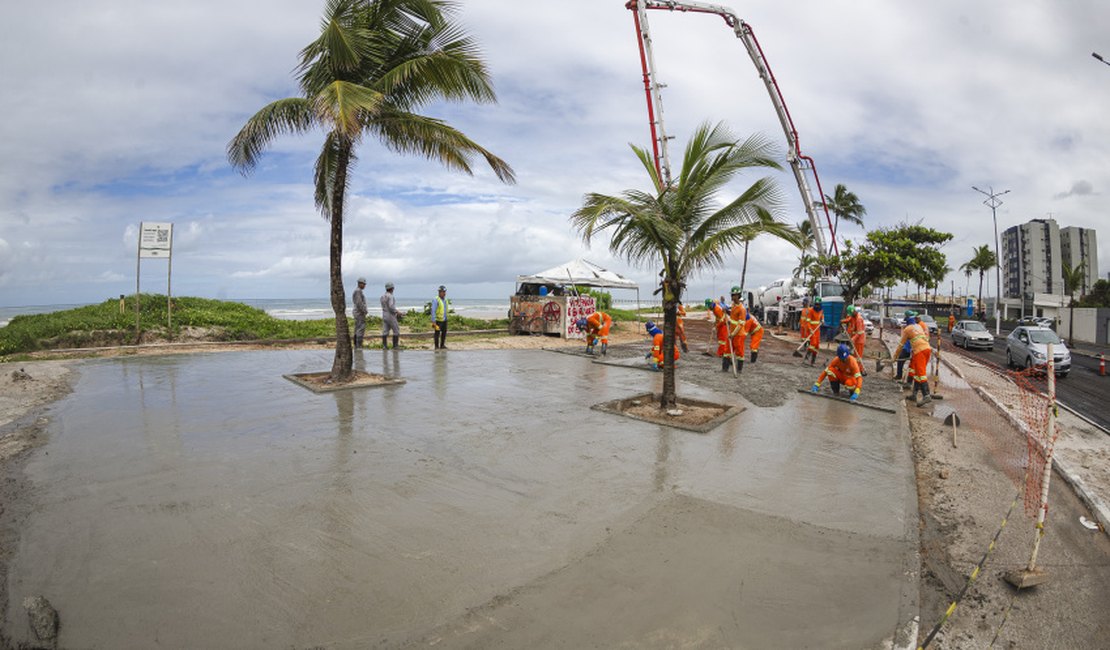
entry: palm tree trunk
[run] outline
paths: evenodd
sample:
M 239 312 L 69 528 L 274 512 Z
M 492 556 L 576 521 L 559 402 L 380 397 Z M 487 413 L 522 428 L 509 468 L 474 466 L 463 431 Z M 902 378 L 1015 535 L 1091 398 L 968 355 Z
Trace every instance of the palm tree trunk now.
M 985 314 L 985 310 L 983 306 L 982 297 L 982 288 L 984 275 L 984 271 L 980 270 L 980 278 L 978 296 L 978 304 L 979 310 Z
M 750 241 L 744 241 L 744 251 L 741 277 L 740 282 L 741 294 L 743 297 L 743 293 L 745 286 L 746 270 L 748 263 L 748 256 Z M 748 305 L 749 309 L 752 305 Z
M 660 399 L 660 409 L 674 409 L 677 402 L 675 382 L 674 351 L 677 321 L 677 305 L 681 297 L 681 288 L 678 280 L 667 274 L 663 284 L 663 306 L 664 310 L 663 343 L 662 353 L 664 362 L 663 371 L 663 384 Z
M 343 226 L 343 210 L 347 171 L 350 158 L 351 146 L 350 142 L 346 142 L 341 146 L 331 206 L 331 231 L 329 251 L 330 297 L 335 318 L 336 336 L 335 356 L 329 379 L 333 382 L 348 381 L 352 375 L 353 363 L 352 345 L 346 314 L 345 292 L 342 275 Z

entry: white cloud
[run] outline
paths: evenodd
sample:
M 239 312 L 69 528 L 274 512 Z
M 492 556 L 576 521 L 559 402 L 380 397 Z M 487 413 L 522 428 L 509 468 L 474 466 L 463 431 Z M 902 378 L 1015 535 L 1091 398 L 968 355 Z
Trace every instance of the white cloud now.
M 321 137 L 279 138 L 249 178 L 230 171 L 223 148 L 249 115 L 270 101 L 296 92 L 293 74 L 297 52 L 317 34 L 322 4 L 297 0 L 206 0 L 180 5 L 103 0 L 95 3 L 6 3 L 0 6 L 0 71 L 7 89 L 0 127 L 0 281 L 6 304 L 92 301 L 133 288 L 136 225 L 145 219 L 175 224 L 174 292 L 237 297 L 327 296 L 327 225 L 312 204 L 312 164 Z M 912 4 L 806 0 L 792 3 L 731 4 L 754 29 L 790 108 L 803 150 L 816 160 L 826 192 L 843 182 L 865 202 L 869 227 L 917 220 L 957 235 L 945 250 L 955 268 L 980 244 L 994 242 L 990 214 L 970 185 L 1011 189 L 998 213 L 1000 228 L 1051 213 L 1063 225 L 1097 227 L 1106 221 L 1099 191 L 1110 184 L 1105 152 L 1110 141 L 1110 69 L 1089 57 L 1110 32 L 1110 8 L 1093 0 L 1064 3 L 940 2 Z M 519 183 L 505 187 L 483 168 L 470 178 L 423 160 L 400 157 L 369 142 L 359 150 L 345 228 L 345 271 L 418 287 L 449 282 L 455 296 L 512 283 L 515 276 L 583 255 L 652 286 L 655 269 L 632 269 L 609 254 L 604 239 L 587 248 L 566 220 L 586 191 L 615 192 L 647 183 L 627 143 L 648 146 L 648 129 L 635 32 L 624 2 L 511 3 L 500 0 L 471 0 L 461 5 L 461 17 L 482 45 L 498 88 L 499 105 L 430 107 L 515 166 Z M 651 20 L 674 162 L 691 130 L 701 121 L 726 121 L 739 136 L 759 131 L 782 141 L 782 133 L 762 83 L 732 31 L 717 17 L 653 11 Z M 798 255 L 779 241 L 759 239 L 751 246 L 747 285 L 761 284 L 790 273 Z M 691 281 L 692 294 L 738 281 L 742 251 L 736 250 L 722 270 Z M 791 176 L 779 173 L 792 223 L 804 218 Z M 158 286 L 158 267 L 146 265 L 142 285 Z M 1102 261 L 1110 260 L 1110 232 L 1104 232 Z

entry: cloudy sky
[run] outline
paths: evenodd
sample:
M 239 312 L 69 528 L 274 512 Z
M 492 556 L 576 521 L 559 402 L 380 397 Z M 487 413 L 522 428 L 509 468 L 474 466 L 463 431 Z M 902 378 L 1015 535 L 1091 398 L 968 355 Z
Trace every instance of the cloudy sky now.
M 251 114 L 275 99 L 297 94 L 293 74 L 298 51 L 318 34 L 322 0 L 197 0 L 179 4 L 136 0 L 53 1 L 0 3 L 0 112 L 0 306 L 93 302 L 134 290 L 136 237 L 141 220 L 175 223 L 173 293 L 223 298 L 326 298 L 328 229 L 312 204 L 312 166 L 322 135 L 280 138 L 249 178 L 229 169 L 224 147 Z M 730 4 L 754 30 L 783 90 L 805 153 L 815 158 L 825 191 L 842 182 L 865 203 L 869 228 L 915 221 L 956 235 L 945 251 L 953 268 L 970 258 L 972 247 L 993 242 L 991 214 L 971 185 L 1009 191 L 998 211 L 998 229 L 1050 215 L 1061 224 L 1100 228 L 1100 275 L 1106 277 L 1110 262 L 1110 67 L 1092 58 L 1092 50 L 1110 57 L 1110 6 L 1102 0 L 934 1 L 755 0 Z M 458 297 L 507 297 L 515 278 L 581 256 L 632 276 L 649 292 L 657 269 L 631 267 L 609 253 L 606 238 L 586 246 L 568 223 L 584 193 L 647 189 L 646 176 L 627 145 L 649 146 L 649 136 L 635 30 L 624 0 L 462 0 L 460 18 L 483 46 L 500 100 L 497 105 L 435 105 L 424 112 L 445 119 L 512 164 L 520 182 L 505 187 L 487 169 L 467 177 L 421 159 L 399 157 L 368 141 L 359 150 L 346 226 L 344 269 L 349 291 L 356 276 L 397 283 L 399 296 L 427 296 L 442 282 Z M 720 18 L 655 11 L 649 14 L 674 157 L 701 121 L 725 121 L 739 137 L 760 132 L 786 144 L 769 99 L 742 45 Z M 762 285 L 792 272 L 798 252 L 781 242 L 758 239 L 752 246 L 747 285 Z M 722 268 L 692 281 L 692 297 L 718 292 L 739 280 L 740 250 Z M 805 217 L 791 174 L 777 174 L 787 200 L 783 217 L 794 223 Z M 166 262 L 146 260 L 142 266 L 143 290 L 165 291 Z M 841 232 L 854 239 L 864 231 L 849 227 Z

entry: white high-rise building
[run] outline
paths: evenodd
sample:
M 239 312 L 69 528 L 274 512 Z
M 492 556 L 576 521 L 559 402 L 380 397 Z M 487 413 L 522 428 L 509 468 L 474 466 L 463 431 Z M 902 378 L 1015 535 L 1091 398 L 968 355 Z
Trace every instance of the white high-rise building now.
M 1031 300 L 1034 294 L 1063 294 L 1062 269 L 1061 232 L 1055 219 L 1034 219 L 1029 222 L 1006 229 L 1002 236 L 1002 276 L 1003 298 Z
M 1093 229 L 1077 227 L 1066 227 L 1060 229 L 1060 239 L 1062 260 L 1070 269 L 1080 264 L 1084 270 L 1083 279 L 1075 293 L 1076 299 L 1088 293 L 1098 279 L 1097 239 L 1096 233 Z

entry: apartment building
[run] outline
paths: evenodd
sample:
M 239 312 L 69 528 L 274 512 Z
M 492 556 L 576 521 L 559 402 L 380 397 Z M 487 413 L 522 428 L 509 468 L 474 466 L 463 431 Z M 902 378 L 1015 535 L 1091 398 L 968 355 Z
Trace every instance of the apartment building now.
M 1088 228 L 1074 227 L 1060 228 L 1060 240 L 1062 260 L 1070 269 L 1080 264 L 1084 270 L 1082 282 L 1076 292 L 1076 298 L 1089 292 L 1098 278 L 1098 264 L 1096 231 Z
M 1063 294 L 1062 268 L 1063 258 L 1061 243 L 1061 231 L 1055 219 L 1035 219 L 1026 223 L 1006 229 L 1002 235 L 1002 278 L 1003 298 L 1028 299 L 1035 294 Z

